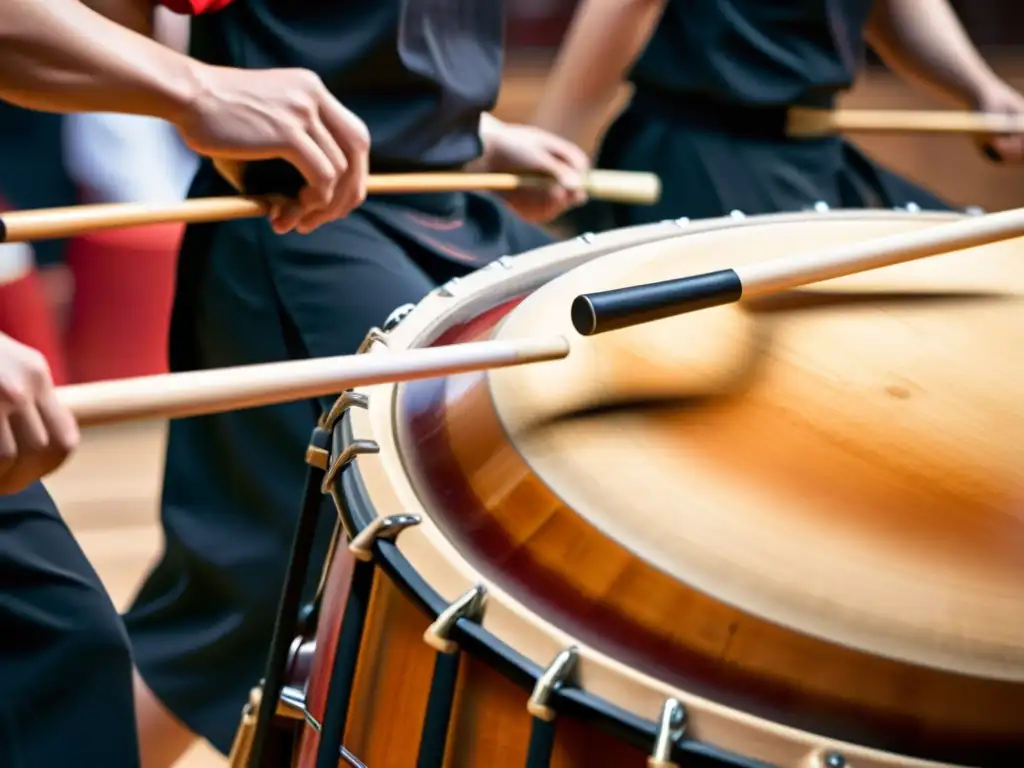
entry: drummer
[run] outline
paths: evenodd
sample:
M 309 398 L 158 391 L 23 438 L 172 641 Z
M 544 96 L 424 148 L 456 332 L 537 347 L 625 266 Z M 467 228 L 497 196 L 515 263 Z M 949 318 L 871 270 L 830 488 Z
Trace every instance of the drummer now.
M 770 3 L 754 0 L 582 0 L 535 118 L 538 125 L 577 142 L 605 118 L 624 80 L 635 86 L 632 99 L 605 134 L 599 154 L 600 167 L 661 172 L 664 193 L 657 206 L 589 206 L 584 224 L 597 229 L 678 218 L 723 216 L 734 210 L 755 214 L 805 210 L 821 202 L 831 207 L 892 207 L 949 208 L 939 197 L 885 169 L 842 138 L 787 139 L 783 132 L 787 107 L 794 105 L 833 107 L 839 94 L 851 87 L 860 70 L 867 42 L 896 73 L 962 107 L 994 113 L 1024 114 L 1024 98 L 996 76 L 973 47 L 947 0 L 781 0 Z M 988 155 L 1010 161 L 1024 157 L 1024 136 L 999 137 L 985 145 Z
M 57 467 L 77 445 L 78 433 L 74 418 L 58 401 L 43 355 L 0 333 L 0 709 L 0 766 L 33 768 L 68 764 L 125 768 L 140 765 L 133 701 L 131 654 L 125 630 L 110 599 L 39 480 Z M 205 66 L 107 21 L 75 0 L 24 0 L 6 5 L 0 17 L 0 98 L 23 107 L 54 112 L 128 110 L 173 121 L 192 146 L 203 151 L 251 157 L 319 158 L 334 180 L 339 177 L 342 138 L 323 131 L 301 131 L 294 108 L 299 99 L 323 112 L 343 110 L 308 71 L 249 72 Z M 287 225 L 288 216 L 318 216 L 319 204 L 280 212 L 277 226 Z M 322 199 L 335 198 L 336 182 L 318 185 Z M 352 117 L 350 134 L 360 135 L 363 127 Z
M 496 100 L 502 73 L 503 7 L 499 1 L 379 0 L 362 3 L 282 3 L 277 0 L 166 0 L 171 10 L 196 14 L 191 26 L 193 56 L 220 65 L 306 67 L 318 73 L 341 101 L 367 122 L 372 140 L 371 165 L 375 173 L 424 170 L 547 171 L 560 182 L 549 191 L 512 194 L 503 199 L 481 194 L 428 194 L 371 198 L 349 217 L 314 230 L 311 220 L 291 221 L 297 231 L 279 235 L 265 221 L 236 221 L 188 227 L 182 246 L 170 343 L 170 365 L 176 371 L 354 353 L 370 327 L 382 324 L 395 307 L 422 299 L 432 288 L 503 255 L 522 252 L 550 242 L 549 236 L 528 221 L 543 222 L 584 201 L 577 185 L 589 159 L 577 146 L 536 128 L 506 124 L 487 113 Z M 144 763 L 151 768 L 171 765 L 199 734 L 227 753 L 249 692 L 263 674 L 304 480 L 304 454 L 320 405 L 308 402 L 175 422 L 170 426 L 162 510 L 166 549 L 125 617 L 143 684 L 138 689 Z M 193 198 L 234 193 L 209 161 L 201 166 L 190 193 Z M 263 166 L 264 185 L 246 190 L 286 191 L 287 172 Z M 365 160 L 354 158 L 348 173 L 357 180 L 366 173 Z M 337 517 L 325 499 L 324 535 Z M 106 0 L 102 7 L 124 19 L 116 0 Z

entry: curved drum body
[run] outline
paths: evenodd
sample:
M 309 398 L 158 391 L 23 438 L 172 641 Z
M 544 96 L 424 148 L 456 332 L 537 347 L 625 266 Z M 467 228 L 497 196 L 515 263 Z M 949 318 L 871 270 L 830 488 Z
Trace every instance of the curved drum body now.
M 304 715 L 295 762 L 304 768 L 344 746 L 347 763 L 373 766 L 718 765 L 835 766 L 1024 765 L 1024 324 L 1024 245 L 1013 241 L 878 270 L 737 306 L 717 308 L 585 339 L 572 332 L 568 307 L 576 294 L 682 276 L 932 225 L 953 216 L 886 212 L 845 212 L 705 221 L 618 251 L 579 241 L 520 256 L 437 290 L 387 332 L 372 335 L 367 353 L 485 338 L 565 333 L 574 346 L 566 361 L 368 389 L 329 420 L 334 438 L 325 486 L 334 496 L 352 543 L 335 551 L 323 590 L 313 666 L 299 706 Z

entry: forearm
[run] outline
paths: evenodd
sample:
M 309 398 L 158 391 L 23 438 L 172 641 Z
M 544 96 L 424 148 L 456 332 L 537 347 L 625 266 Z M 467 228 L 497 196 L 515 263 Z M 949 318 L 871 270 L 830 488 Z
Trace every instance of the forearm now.
M 664 8 L 666 0 L 584 0 L 577 12 L 550 76 L 541 102 L 535 116 L 535 123 L 541 127 L 578 142 L 594 121 L 602 117 L 613 101 L 629 70 L 649 40 Z
M 984 93 L 997 85 L 1000 81 L 974 46 L 947 0 L 877 0 L 867 30 L 867 41 L 893 71 L 921 85 L 943 99 L 962 107 L 976 108 Z
M 200 64 L 105 18 L 76 0 L 0 0 L 0 98 L 27 108 L 56 112 L 115 112 L 151 115 L 174 121 L 190 103 L 200 86 Z

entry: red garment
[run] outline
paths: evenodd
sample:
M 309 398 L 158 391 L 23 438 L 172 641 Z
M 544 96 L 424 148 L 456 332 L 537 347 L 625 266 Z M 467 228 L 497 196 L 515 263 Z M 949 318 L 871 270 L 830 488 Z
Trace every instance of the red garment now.
M 0 284 L 0 331 L 20 342 L 41 352 L 48 362 L 54 383 L 60 386 L 67 383 L 66 367 L 61 335 L 56 316 L 42 279 L 34 268 L 29 273 L 10 282 Z
M 163 373 L 167 371 L 167 340 L 175 284 L 177 255 L 184 226 L 177 224 L 166 224 L 92 233 L 72 239 L 65 258 L 75 277 L 75 297 L 68 326 L 66 346 L 69 373 L 75 383 Z
M 196 16 L 219 11 L 231 4 L 235 0 L 160 0 L 160 4 L 177 14 L 192 16 Z

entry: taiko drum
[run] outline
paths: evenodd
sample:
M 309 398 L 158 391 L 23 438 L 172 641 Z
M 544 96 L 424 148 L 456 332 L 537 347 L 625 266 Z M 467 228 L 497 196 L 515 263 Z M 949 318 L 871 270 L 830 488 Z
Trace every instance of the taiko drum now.
M 371 389 L 348 396 L 332 421 L 326 489 L 334 495 L 345 527 L 326 575 L 310 669 L 293 676 L 287 689 L 303 719 L 295 729 L 297 765 L 317 766 L 317 751 L 368 766 L 778 765 L 797 766 L 1024 765 L 1024 387 L 1019 351 L 1024 348 L 1024 244 L 1010 241 L 856 275 L 736 306 L 716 308 L 586 339 L 572 331 L 568 308 L 577 294 L 709 271 L 934 225 L 956 215 L 857 211 L 673 222 L 572 241 L 501 262 L 438 290 L 369 339 L 368 352 L 482 339 L 566 334 L 573 349 L 567 360 Z

